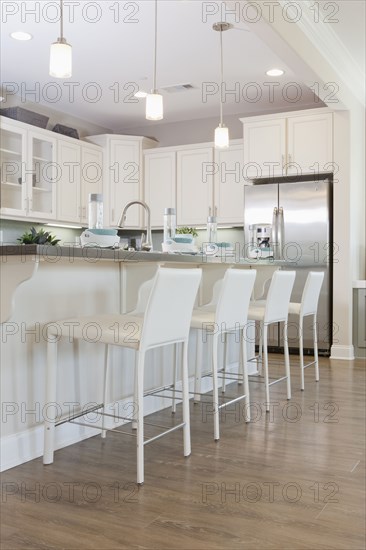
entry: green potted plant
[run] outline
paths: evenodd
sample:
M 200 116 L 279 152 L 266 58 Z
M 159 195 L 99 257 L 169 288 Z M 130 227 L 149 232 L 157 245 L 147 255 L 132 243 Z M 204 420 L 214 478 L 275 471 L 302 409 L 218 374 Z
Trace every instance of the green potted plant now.
M 182 235 L 186 235 L 191 234 L 193 238 L 197 237 L 198 235 L 198 234 L 195 228 L 191 227 L 180 227 L 176 229 L 176 234 Z
M 46 245 L 44 244 L 51 245 L 57 245 L 60 239 L 58 239 L 49 232 L 47 232 L 41 228 L 38 232 L 33 226 L 28 233 L 27 231 L 17 239 L 21 244 L 33 244 Z

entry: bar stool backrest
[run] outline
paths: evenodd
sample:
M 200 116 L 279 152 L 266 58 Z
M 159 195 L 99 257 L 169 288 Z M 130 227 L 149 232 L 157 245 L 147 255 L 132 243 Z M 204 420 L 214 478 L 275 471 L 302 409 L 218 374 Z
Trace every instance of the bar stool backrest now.
M 186 341 L 188 340 L 190 326 L 193 307 L 199 286 L 202 273 L 202 269 L 189 269 L 159 268 L 156 274 L 146 308 L 141 336 L 140 349 L 146 349 L 165 344 Z
M 295 279 L 296 271 L 277 271 L 273 274 L 267 297 L 264 320 L 265 323 L 271 323 L 281 321 L 286 321 L 288 317 L 288 313 L 291 294 Z
M 154 276 L 153 278 L 143 282 L 139 288 L 138 292 L 138 296 L 137 303 L 133 311 L 127 312 L 130 314 L 144 314 L 154 282 L 155 278 Z
M 231 268 L 226 271 L 222 284 L 221 291 L 217 306 L 215 320 L 220 330 L 226 330 L 238 328 L 238 325 L 243 327 L 247 322 L 249 304 L 256 276 L 256 270 L 252 269 L 233 269 Z
M 302 296 L 301 303 L 300 314 L 304 316 L 318 313 L 317 310 L 320 293 L 324 277 L 324 272 L 309 272 L 305 284 Z

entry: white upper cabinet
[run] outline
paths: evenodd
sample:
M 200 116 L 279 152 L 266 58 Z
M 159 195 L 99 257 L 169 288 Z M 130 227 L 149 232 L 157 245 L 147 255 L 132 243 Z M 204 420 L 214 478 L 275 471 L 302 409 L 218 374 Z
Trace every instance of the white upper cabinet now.
M 285 162 L 286 148 L 286 119 L 269 120 L 250 122 L 244 122 L 244 175 L 248 178 L 256 178 L 277 176 L 282 175 Z
M 58 182 L 57 207 L 57 220 L 76 223 L 87 226 L 88 222 L 88 211 L 89 193 L 102 193 L 102 186 L 103 154 L 101 148 L 80 142 L 80 143 L 63 140 L 58 140 L 58 164 L 62 174 L 61 178 Z
M 177 225 L 184 226 L 190 226 L 201 225 L 205 223 L 208 215 L 213 215 L 213 174 L 214 168 L 213 147 L 197 147 L 189 149 L 178 150 L 177 155 Z
M 215 166 L 214 185 L 214 204 L 219 224 L 243 224 L 244 194 L 243 159 L 243 145 L 241 140 L 232 140 L 228 149 L 216 149 L 214 153 Z
M 60 177 L 57 182 L 57 219 L 61 221 L 78 223 L 81 219 L 81 192 L 80 188 L 81 174 L 81 150 L 79 144 L 60 139 L 58 142 L 58 149 L 57 153 L 58 163 L 58 167 L 60 171 Z
M 141 199 L 141 166 L 140 143 L 137 141 L 127 141 L 120 139 L 110 141 L 110 154 L 111 163 L 109 167 L 109 182 L 110 204 L 109 217 L 111 226 L 117 226 L 121 214 L 124 207 L 128 202 Z M 143 211 L 137 204 L 128 211 L 126 222 L 126 226 L 134 228 L 138 228 L 142 226 L 143 222 Z
M 145 151 L 145 199 L 151 210 L 152 227 L 161 228 L 163 224 L 164 208 L 175 207 L 177 211 L 177 225 L 182 226 L 205 226 L 209 215 L 217 215 L 219 225 L 241 225 L 243 221 L 243 145 L 242 140 L 232 140 L 228 149 L 215 149 L 213 144 L 191 145 L 162 148 Z
M 242 119 L 244 140 L 244 172 L 246 179 L 265 178 L 276 176 L 311 174 L 333 171 L 333 113 L 324 111 L 312 110 L 310 112 L 302 111 Z
M 88 141 L 103 147 L 104 162 L 103 167 L 103 185 L 105 220 L 106 226 L 117 227 L 122 212 L 127 203 L 134 200 L 143 200 L 143 157 L 142 153 L 145 148 L 156 147 L 156 142 L 147 138 L 136 136 L 121 136 L 113 134 L 103 134 L 105 135 L 88 136 Z M 128 211 L 125 227 L 135 229 L 144 227 L 144 210 L 138 205 L 134 205 Z
M 57 149 L 57 143 L 56 139 L 45 135 L 44 133 L 31 130 L 28 133 L 28 158 L 32 168 L 31 178 L 28 181 L 29 190 L 28 194 L 29 198 L 28 203 L 29 215 L 36 218 L 49 219 L 53 220 L 56 216 L 56 197 L 57 175 L 56 157 Z
M 83 144 L 81 150 L 81 190 L 80 194 L 81 206 L 81 222 L 84 226 L 88 221 L 88 214 L 89 194 L 94 193 L 103 194 L 103 154 L 101 149 Z
M 56 139 L 47 131 L 34 129 L 30 126 L 16 121 L 1 118 L 1 213 L 4 217 L 15 218 L 29 218 L 37 221 L 55 219 L 56 213 Z
M 148 150 L 144 152 L 145 161 L 144 165 L 145 183 L 145 202 L 149 205 L 151 212 L 151 224 L 153 228 L 159 228 L 163 227 L 164 208 L 176 208 L 176 151 L 170 151 Z
M 297 174 L 299 169 L 304 173 L 333 171 L 331 164 L 333 159 L 333 135 L 332 120 L 333 116 L 330 112 L 319 115 L 289 117 L 287 123 L 287 150 L 288 168 L 287 172 L 290 174 Z

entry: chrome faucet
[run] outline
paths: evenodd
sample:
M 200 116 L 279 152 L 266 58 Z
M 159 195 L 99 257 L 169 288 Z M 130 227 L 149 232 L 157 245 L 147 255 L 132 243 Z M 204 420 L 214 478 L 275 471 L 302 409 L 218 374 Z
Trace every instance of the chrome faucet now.
M 149 206 L 143 201 L 135 200 L 127 203 L 122 212 L 118 225 L 119 228 L 124 228 L 126 217 L 127 211 L 129 207 L 135 204 L 141 205 L 145 210 L 147 215 L 146 228 L 146 238 L 144 233 L 142 234 L 141 243 L 141 250 L 146 251 L 152 251 L 153 247 L 152 245 L 151 222 L 151 214 Z

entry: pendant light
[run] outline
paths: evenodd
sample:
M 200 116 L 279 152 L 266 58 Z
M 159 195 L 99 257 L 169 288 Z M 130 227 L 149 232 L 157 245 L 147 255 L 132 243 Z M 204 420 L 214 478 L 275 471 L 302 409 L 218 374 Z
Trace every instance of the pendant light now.
M 150 94 L 147 94 L 146 99 L 146 119 L 155 121 L 163 119 L 163 98 L 161 94 L 157 93 L 156 80 L 157 49 L 157 0 L 155 0 L 155 32 L 154 55 L 153 82 L 153 87 Z
M 218 22 L 213 25 L 213 30 L 220 32 L 220 46 L 221 68 L 221 74 L 220 97 L 220 121 L 219 125 L 215 130 L 215 148 L 227 148 L 229 145 L 229 133 L 228 128 L 224 125 L 223 120 L 223 106 L 222 95 L 223 73 L 223 53 L 222 36 L 222 32 L 228 30 L 233 26 L 231 24 L 224 22 Z
M 55 43 L 51 44 L 50 55 L 50 67 L 49 72 L 50 76 L 57 78 L 70 78 L 72 75 L 72 47 L 67 42 L 63 35 L 63 0 L 60 0 L 60 36 Z

